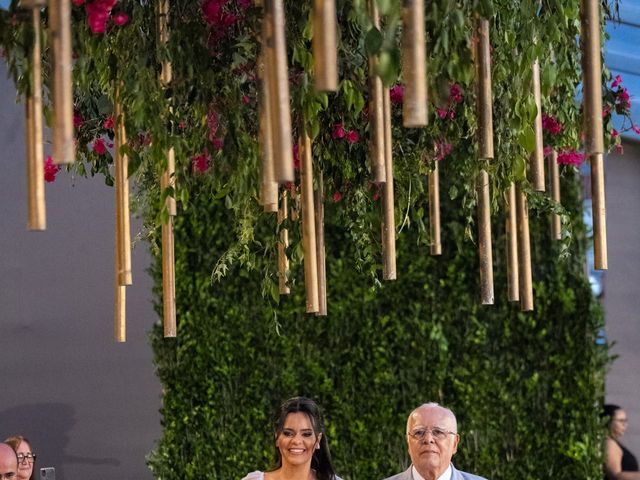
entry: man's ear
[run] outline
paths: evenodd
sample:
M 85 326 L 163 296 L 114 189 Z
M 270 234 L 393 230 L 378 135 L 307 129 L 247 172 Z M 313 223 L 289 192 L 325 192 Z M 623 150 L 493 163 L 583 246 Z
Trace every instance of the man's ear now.
M 460 435 L 458 434 L 456 434 L 454 438 L 454 442 L 452 454 L 455 454 L 457 451 L 458 445 L 460 441 Z

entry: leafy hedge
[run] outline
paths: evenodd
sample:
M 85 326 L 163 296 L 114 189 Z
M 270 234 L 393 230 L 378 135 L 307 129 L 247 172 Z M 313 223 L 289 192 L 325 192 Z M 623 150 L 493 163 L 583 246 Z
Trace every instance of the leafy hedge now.
M 205 176 L 193 180 L 191 206 L 177 217 L 176 234 L 177 289 L 179 328 L 177 339 L 163 339 L 160 326 L 153 331 L 153 345 L 164 394 L 162 411 L 164 435 L 149 462 L 158 479 L 233 479 L 257 468 L 268 468 L 274 451 L 270 417 L 282 400 L 301 393 L 317 399 L 326 413 L 330 445 L 340 474 L 346 479 L 380 479 L 407 466 L 404 426 L 408 412 L 419 403 L 434 400 L 450 406 L 458 415 L 462 441 L 456 465 L 495 480 L 526 479 L 601 479 L 601 427 L 598 415 L 606 351 L 594 341 L 603 316 L 584 276 L 584 232 L 575 226 L 570 258 L 558 261 L 559 247 L 548 240 L 548 218 L 537 216 L 535 196 L 531 208 L 536 311 L 524 314 L 506 300 L 502 218 L 494 218 L 496 306 L 479 305 L 477 249 L 461 237 L 466 223 L 459 205 L 443 201 L 443 256 L 433 257 L 417 242 L 416 227 L 403 232 L 398 239 L 398 280 L 376 287 L 368 273 L 353 268 L 355 252 L 343 226 L 327 224 L 327 255 L 329 314 L 326 318 L 305 315 L 299 262 L 292 263 L 295 284 L 290 298 L 281 298 L 279 306 L 261 297 L 262 267 L 272 258 L 255 256 L 252 270 L 233 268 L 222 282 L 211 284 L 211 269 L 234 236 L 227 227 L 230 213 L 222 200 L 212 201 L 210 180 Z M 579 212 L 577 174 L 566 173 L 563 200 L 569 211 Z M 327 219 L 334 217 L 341 204 L 327 203 Z M 258 228 L 271 229 L 276 226 L 264 215 Z M 447 164 L 443 163 L 443 183 L 454 176 Z M 160 293 L 159 258 L 155 268 L 158 304 Z M 298 224 L 291 229 L 295 244 Z

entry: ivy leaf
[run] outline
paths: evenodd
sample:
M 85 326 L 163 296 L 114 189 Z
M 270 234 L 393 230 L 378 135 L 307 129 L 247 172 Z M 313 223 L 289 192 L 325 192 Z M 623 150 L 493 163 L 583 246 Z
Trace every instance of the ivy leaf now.
M 525 149 L 527 152 L 531 153 L 535 148 L 535 135 L 534 131 L 532 127 L 528 125 L 526 125 L 519 135 L 518 141 L 521 147 Z
M 368 55 L 375 55 L 379 53 L 383 43 L 383 35 L 376 27 L 372 27 L 367 33 L 365 39 L 365 49 Z

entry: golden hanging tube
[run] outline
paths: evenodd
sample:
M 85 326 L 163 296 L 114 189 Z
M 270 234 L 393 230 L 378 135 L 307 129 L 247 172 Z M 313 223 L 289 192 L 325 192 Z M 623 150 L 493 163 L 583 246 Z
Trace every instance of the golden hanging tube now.
M 492 106 L 491 66 L 490 47 L 489 20 L 478 18 L 476 22 L 476 33 L 474 41 L 475 48 L 474 57 L 476 74 L 477 94 L 477 110 L 479 159 L 493 159 L 494 155 L 493 135 Z
M 26 112 L 27 126 L 26 130 L 28 195 L 28 230 L 41 231 L 46 229 L 46 213 L 44 181 L 42 103 L 40 25 L 40 7 L 36 6 L 32 9 L 33 37 L 33 45 L 31 53 L 31 76 L 30 89 L 26 98 Z
M 405 87 L 403 105 L 403 126 L 408 127 L 421 127 L 427 125 L 427 102 L 425 22 L 424 13 L 424 0 L 404 0 L 403 5 L 402 61 L 402 73 Z
M 520 295 L 520 303 L 522 311 L 533 311 L 533 299 L 532 276 L 528 209 L 526 193 L 516 186 L 516 199 L 517 221 L 518 243 L 518 264 Z
M 585 149 L 587 154 L 604 154 L 604 148 L 602 110 L 602 79 L 601 46 L 600 0 L 581 0 L 581 36 L 583 87 L 583 106 L 585 141 Z
M 117 267 L 119 255 L 117 245 L 117 231 L 116 234 L 116 247 L 115 251 L 116 263 L 115 261 L 116 267 L 114 279 L 114 336 L 116 341 L 121 343 L 126 341 L 126 286 L 118 284 L 118 271 Z
M 559 204 L 561 201 L 560 187 L 559 168 L 557 161 L 557 153 L 554 149 L 548 157 L 548 164 L 550 180 L 550 185 L 551 197 L 554 202 Z M 551 235 L 553 240 L 561 240 L 561 219 L 558 214 L 552 213 L 551 220 Z
M 377 73 L 377 65 L 378 59 L 374 56 L 370 56 L 368 60 L 369 76 L 369 104 L 370 126 L 370 146 L 369 150 L 370 154 L 371 162 L 372 179 L 373 183 L 380 184 L 386 182 L 385 151 L 385 143 L 383 95 L 383 85 L 382 80 Z M 373 26 L 379 29 L 380 25 L 379 15 L 375 0 L 368 0 L 369 12 Z
M 534 98 L 537 112 L 534 125 L 535 141 L 535 148 L 532 154 L 529 170 L 531 184 L 533 189 L 537 191 L 545 191 L 544 160 L 544 154 L 542 122 L 541 90 L 540 83 L 540 71 L 539 62 L 536 58 L 532 68 L 532 82 Z
M 308 132 L 304 131 L 300 141 L 300 149 L 301 161 L 300 172 L 302 212 L 302 224 L 304 259 L 304 271 L 306 295 L 306 309 L 307 313 L 315 313 L 319 311 L 318 287 L 317 256 L 313 191 L 313 172 L 311 142 Z
M 265 63 L 267 70 L 269 92 L 268 97 L 271 120 L 272 138 L 274 157 L 274 173 L 276 181 L 280 184 L 294 182 L 294 176 L 291 135 L 291 121 L 289 87 L 285 33 L 285 17 L 283 0 L 264 0 L 264 36 L 263 43 L 266 47 L 266 54 Z
M 605 193 L 603 155 L 601 154 L 594 154 L 590 156 L 591 170 L 592 213 L 593 219 L 594 264 L 595 269 L 600 270 L 605 270 L 608 268 L 607 247 L 606 221 Z
M 489 176 L 485 170 L 481 170 L 477 178 L 478 216 L 478 230 L 479 248 L 481 302 L 485 305 L 492 305 L 494 301 L 493 267 L 492 250 L 491 228 Z
M 386 182 L 382 185 L 383 211 L 382 233 L 383 247 L 383 280 L 394 280 L 397 278 L 396 267 L 396 251 L 394 203 L 393 168 L 392 150 L 391 111 L 389 89 L 385 87 L 383 90 L 383 107 L 385 159 L 385 170 Z
M 509 187 L 506 205 L 506 232 L 507 272 L 508 294 L 508 300 L 514 302 L 519 300 L 519 279 L 518 256 L 518 241 L 516 191 L 515 184 L 512 182 Z
M 120 285 L 132 285 L 131 260 L 130 218 L 129 197 L 128 164 L 128 159 L 126 155 L 121 152 L 121 147 L 126 144 L 126 133 L 124 123 L 124 116 L 120 99 L 119 88 L 116 86 L 115 101 L 115 115 L 116 119 L 115 140 L 115 184 L 116 206 L 116 223 L 118 257 L 117 278 Z
M 288 277 L 289 263 L 286 251 L 289 245 L 288 229 L 283 227 L 282 224 L 288 217 L 288 192 L 286 188 L 282 190 L 281 203 L 277 216 L 278 224 L 280 226 L 278 248 L 278 268 L 279 292 L 281 295 L 290 293 L 290 289 L 288 285 Z
M 259 138 L 261 166 L 260 202 L 265 212 L 278 212 L 278 183 L 275 181 L 271 119 L 269 110 L 268 93 L 268 76 L 265 71 L 267 67 L 264 61 L 265 57 L 264 52 L 259 58 L 259 76 L 261 80 L 259 112 Z
M 313 5 L 313 36 L 312 43 L 314 62 L 315 87 L 317 91 L 331 92 L 336 92 L 338 83 L 337 62 L 337 24 L 335 0 L 314 0 Z
M 326 275 L 326 266 L 324 232 L 324 200 L 323 175 L 321 171 L 318 180 L 318 187 L 315 191 L 315 215 L 316 237 L 317 259 L 318 290 L 319 304 L 319 309 L 316 315 L 321 316 L 327 316 L 327 310 Z
M 53 58 L 53 161 L 57 164 L 65 164 L 75 162 L 75 151 L 73 117 L 72 54 L 71 47 L 71 3 L 67 0 L 49 0 L 49 21 Z
M 430 229 L 430 251 L 431 255 L 442 255 L 441 234 L 440 207 L 439 178 L 439 162 L 435 160 L 433 170 L 429 170 L 428 177 L 429 213 Z

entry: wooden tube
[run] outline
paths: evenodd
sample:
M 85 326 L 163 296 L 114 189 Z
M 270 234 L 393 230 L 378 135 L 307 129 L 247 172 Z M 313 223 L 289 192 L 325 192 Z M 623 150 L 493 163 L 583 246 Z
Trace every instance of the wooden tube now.
M 478 236 L 479 242 L 480 276 L 481 300 L 483 305 L 492 305 L 494 301 L 493 269 L 492 250 L 490 205 L 489 175 L 485 170 L 481 170 L 478 176 L 477 181 L 478 211 Z
M 600 0 L 581 0 L 581 40 L 583 84 L 583 108 L 586 154 L 604 154 L 604 146 L 602 112 L 602 79 L 601 46 Z
M 534 99 L 537 112 L 534 125 L 535 139 L 535 148 L 532 154 L 529 171 L 530 177 L 530 181 L 534 190 L 539 191 L 545 191 L 544 162 L 544 154 L 542 122 L 541 89 L 540 84 L 540 72 L 539 61 L 536 59 L 533 64 L 532 81 Z
M 72 74 L 73 68 L 71 46 L 71 3 L 67 0 L 49 0 L 49 22 L 53 56 L 53 149 L 54 153 L 53 158 L 54 163 L 59 164 L 72 163 L 75 159 L 74 129 L 73 122 L 73 97 Z
M 508 300 L 514 302 L 519 300 L 519 279 L 518 256 L 518 244 L 516 188 L 513 182 L 509 187 L 506 205 L 506 232 L 507 272 L 508 294 Z
M 408 127 L 421 127 L 427 125 L 427 102 L 425 21 L 424 14 L 424 0 L 403 0 L 402 65 L 402 73 L 405 87 L 403 105 L 403 126 Z
M 369 89 L 370 141 L 370 152 L 372 179 L 373 183 L 379 184 L 386 182 L 385 151 L 384 112 L 383 85 L 382 80 L 377 73 L 377 57 L 371 55 L 368 60 L 369 76 Z M 368 0 L 369 11 L 373 24 L 376 28 L 380 28 L 380 23 L 378 11 L 375 0 Z
M 476 21 L 476 33 L 474 41 L 475 47 L 475 61 L 477 92 L 477 111 L 479 159 L 493 159 L 494 155 L 493 137 L 492 106 L 491 65 L 490 49 L 489 21 L 479 17 Z
M 129 197 L 128 164 L 128 159 L 126 155 L 121 152 L 121 148 L 126 142 L 126 136 L 124 122 L 124 116 L 120 101 L 119 88 L 116 88 L 115 101 L 115 114 L 116 118 L 115 141 L 115 181 L 117 232 L 118 264 L 118 281 L 120 285 L 132 285 L 131 258 L 130 218 Z
M 300 142 L 301 168 L 300 166 L 301 188 L 303 248 L 304 248 L 304 271 L 306 295 L 306 309 L 307 313 L 315 313 L 319 311 L 318 287 L 317 256 L 314 204 L 313 197 L 313 171 L 312 160 L 311 141 L 306 131 L 304 131 Z
M 177 329 L 176 314 L 175 281 L 175 264 L 174 241 L 174 229 L 173 231 L 174 220 L 173 216 L 169 216 L 166 223 L 162 223 L 162 274 L 163 296 L 163 325 L 164 337 L 175 337 Z
M 604 175 L 603 154 L 594 154 L 590 156 L 591 170 L 592 211 L 593 221 L 594 261 L 594 267 L 598 270 L 605 270 L 608 268 L 607 247 L 606 222 L 605 192 Z
M 259 75 L 261 79 L 259 113 L 259 141 L 260 147 L 261 169 L 260 202 L 265 212 L 278 212 L 278 184 L 275 180 L 271 120 L 269 109 L 268 94 L 268 76 L 265 71 L 267 67 L 264 61 L 265 56 L 263 53 L 259 60 Z
M 522 191 L 519 187 L 516 187 L 517 233 L 518 231 L 518 266 L 520 294 L 520 303 L 522 311 L 529 311 L 533 310 L 533 300 L 532 277 L 530 242 L 528 209 L 526 193 Z
M 164 46 L 166 45 L 169 39 L 169 34 L 168 25 L 170 5 L 169 0 L 159 0 L 158 7 L 158 39 L 160 44 Z M 161 67 L 161 73 L 160 75 L 161 81 L 164 85 L 168 85 L 172 80 L 172 64 L 169 62 L 162 62 Z
M 338 83 L 337 60 L 337 24 L 335 0 L 314 0 L 313 5 L 313 38 L 312 43 L 314 62 L 315 86 L 317 91 L 336 92 Z
M 283 0 L 264 0 L 265 10 L 264 25 L 266 52 L 266 60 L 269 92 L 268 97 L 271 120 L 272 137 L 274 156 L 274 171 L 275 179 L 280 185 L 294 181 L 294 175 L 291 134 L 291 120 L 288 71 L 285 35 L 285 18 Z
M 27 167 L 28 189 L 28 230 L 41 231 L 46 229 L 46 213 L 44 179 L 42 105 L 41 65 L 40 26 L 40 10 L 38 6 L 32 10 L 33 30 L 34 30 L 33 45 L 31 53 L 31 74 L 30 91 L 27 96 L 26 103 L 27 129 Z
M 439 180 L 439 162 L 435 160 L 433 170 L 429 171 L 428 176 L 429 211 L 430 223 L 430 251 L 431 255 L 441 255 L 442 251 L 441 238 L 440 205 Z
M 282 223 L 288 218 L 288 191 L 283 189 L 281 197 L 281 204 L 277 214 L 278 218 L 278 225 L 280 226 L 278 248 L 278 269 L 279 291 L 281 295 L 290 293 L 290 289 L 288 285 L 288 277 L 289 263 L 286 251 L 289 245 L 288 230 L 287 228 L 282 227 Z
M 318 289 L 319 309 L 316 315 L 323 316 L 327 315 L 326 271 L 326 266 L 324 232 L 324 201 L 323 174 L 320 172 L 315 193 L 315 217 L 316 237 L 317 259 Z
M 391 117 L 391 109 L 389 92 L 389 88 L 383 88 L 383 114 L 385 139 L 385 171 L 386 181 L 382 187 L 383 207 L 384 211 L 383 216 L 382 228 L 383 250 L 383 280 L 394 280 L 397 278 L 396 269 L 396 251 L 394 201 L 393 171 Z
M 116 341 L 121 343 L 126 341 L 126 286 L 120 284 L 118 280 L 118 266 L 120 253 L 118 247 L 118 233 L 116 228 L 115 237 L 115 259 L 114 292 L 114 336 Z M 118 217 L 118 213 L 116 210 L 116 218 Z
M 559 168 L 557 161 L 557 153 L 554 149 L 548 157 L 548 164 L 550 180 L 550 187 L 552 200 L 559 204 L 561 201 L 560 187 Z M 561 219 L 558 214 L 552 213 L 551 220 L 551 235 L 553 240 L 561 240 Z

